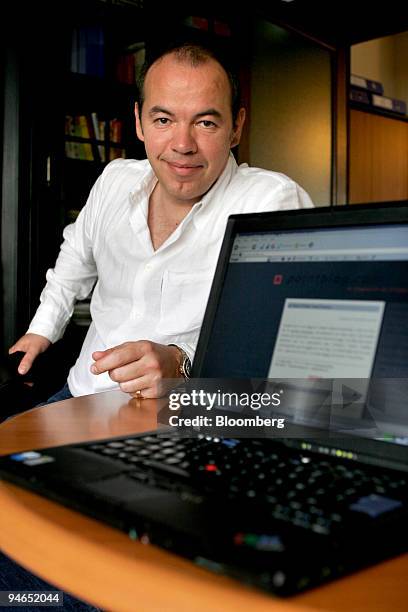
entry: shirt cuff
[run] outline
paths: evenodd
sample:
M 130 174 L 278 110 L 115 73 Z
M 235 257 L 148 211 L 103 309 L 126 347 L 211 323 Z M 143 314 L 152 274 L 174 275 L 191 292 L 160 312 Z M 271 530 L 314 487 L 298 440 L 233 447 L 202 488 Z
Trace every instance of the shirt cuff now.
M 44 309 L 40 306 L 30 324 L 26 333 L 31 333 L 40 335 L 45 337 L 52 343 L 54 343 L 61 339 L 63 335 L 69 320 L 64 317 L 55 317 L 55 313 L 51 313 Z
M 194 348 L 191 344 L 180 342 L 175 342 L 174 345 L 178 347 L 184 351 L 188 356 L 192 364 L 194 358 L 195 350 L 195 346 Z

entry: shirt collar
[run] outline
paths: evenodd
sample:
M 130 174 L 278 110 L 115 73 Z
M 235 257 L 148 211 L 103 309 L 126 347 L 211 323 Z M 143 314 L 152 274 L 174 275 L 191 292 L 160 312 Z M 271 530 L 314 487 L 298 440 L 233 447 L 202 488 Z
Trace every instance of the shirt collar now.
M 138 205 L 142 207 L 142 211 L 147 220 L 148 212 L 148 204 L 150 196 L 158 180 L 149 162 L 146 159 L 146 169 L 138 183 L 137 187 L 129 194 L 131 202 L 135 205 Z
M 227 189 L 238 168 L 238 165 L 231 151 L 226 165 L 223 171 L 217 180 L 208 192 L 204 195 L 202 199 L 193 206 L 193 210 L 195 213 L 193 218 L 195 227 L 198 229 L 204 223 L 207 216 L 214 206 L 218 206 L 226 189 Z

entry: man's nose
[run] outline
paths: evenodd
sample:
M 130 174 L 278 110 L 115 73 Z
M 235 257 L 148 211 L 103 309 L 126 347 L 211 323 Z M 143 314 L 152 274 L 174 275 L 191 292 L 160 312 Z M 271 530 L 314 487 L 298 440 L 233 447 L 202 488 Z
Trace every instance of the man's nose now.
M 191 154 L 197 152 L 197 144 L 194 137 L 194 126 L 184 124 L 180 124 L 175 126 L 171 145 L 173 151 L 184 154 Z

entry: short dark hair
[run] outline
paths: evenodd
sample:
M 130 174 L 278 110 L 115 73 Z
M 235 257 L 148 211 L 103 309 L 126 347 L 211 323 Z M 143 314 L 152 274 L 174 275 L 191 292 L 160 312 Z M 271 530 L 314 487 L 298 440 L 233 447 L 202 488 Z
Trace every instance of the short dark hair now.
M 168 55 L 174 55 L 178 61 L 189 63 L 192 67 L 196 67 L 206 63 L 210 59 L 217 61 L 226 72 L 230 86 L 231 92 L 231 110 L 234 123 L 242 105 L 239 81 L 236 71 L 227 57 L 214 49 L 195 43 L 186 42 L 181 44 L 174 44 L 170 45 L 163 50 L 147 57 L 139 74 L 137 82 L 139 111 L 141 112 L 144 100 L 144 86 L 146 76 L 151 66 L 164 57 Z

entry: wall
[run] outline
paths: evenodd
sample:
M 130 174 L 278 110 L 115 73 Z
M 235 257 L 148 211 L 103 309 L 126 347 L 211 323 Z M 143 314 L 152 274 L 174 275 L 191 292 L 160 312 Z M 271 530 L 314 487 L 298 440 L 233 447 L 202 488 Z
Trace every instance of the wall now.
M 294 179 L 308 191 L 316 205 L 328 205 L 330 201 L 331 171 L 331 78 L 330 53 L 317 45 L 263 20 L 255 20 L 253 27 L 252 74 L 250 116 L 250 164 L 282 172 Z
M 376 39 L 363 43 L 351 46 L 351 72 L 358 75 L 382 82 L 384 86 L 384 95 L 404 100 L 408 102 L 408 32 L 404 32 L 399 34 Z

